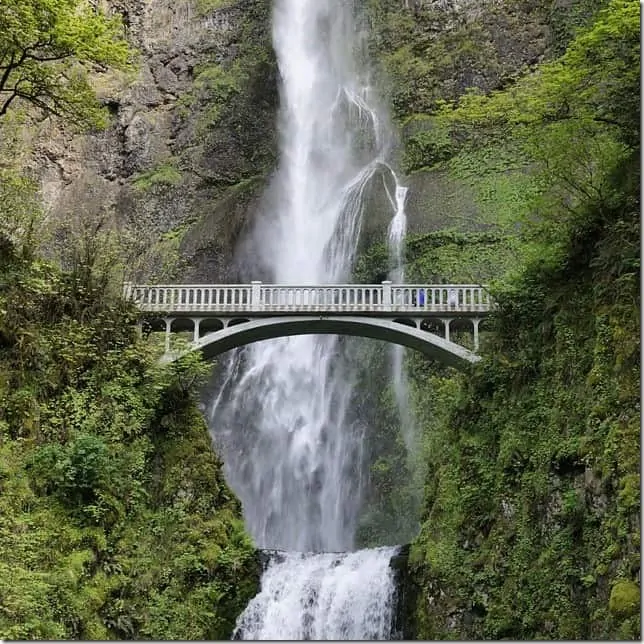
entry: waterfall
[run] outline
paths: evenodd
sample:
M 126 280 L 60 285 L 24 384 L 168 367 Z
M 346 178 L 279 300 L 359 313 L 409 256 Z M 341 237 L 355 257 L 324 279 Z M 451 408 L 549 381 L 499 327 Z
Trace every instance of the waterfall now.
M 388 194 L 394 208 L 394 214 L 389 229 L 388 241 L 393 262 L 392 279 L 400 283 L 404 283 L 403 245 L 407 227 L 407 220 L 405 206 L 408 188 L 400 185 L 397 178 L 394 173 L 395 185 L 395 195 L 393 201 Z
M 362 428 L 348 417 L 352 375 L 336 336 L 301 336 L 252 344 L 240 351 L 228 365 L 227 383 L 210 409 L 210 424 L 224 459 L 227 478 L 242 501 L 247 525 L 259 547 L 298 551 L 350 551 L 361 497 Z M 262 270 L 275 282 L 296 284 L 337 283 L 349 277 L 361 228 L 363 196 L 371 178 L 383 167 L 388 141 L 368 84 L 354 56 L 359 49 L 351 2 L 332 0 L 277 0 L 274 12 L 274 41 L 281 77 L 281 160 L 269 193 L 269 205 L 255 232 Z
M 405 348 L 399 345 L 392 345 L 391 350 L 391 371 L 396 401 L 403 435 L 410 465 L 416 451 L 415 438 L 415 423 L 410 411 L 409 401 L 408 382 L 404 367 Z M 400 185 L 395 174 L 395 194 L 393 199 L 388 195 L 394 209 L 394 215 L 390 224 L 388 238 L 391 267 L 389 278 L 396 283 L 405 283 L 404 256 L 404 241 L 407 230 L 407 220 L 405 206 L 408 188 Z
M 395 552 L 396 548 L 379 548 L 351 553 L 306 555 L 295 553 L 281 553 L 276 555 L 262 578 L 262 590 L 250 603 L 238 622 L 233 639 L 298 640 L 383 640 L 392 639 L 395 586 L 394 574 L 388 563 Z
M 362 445 L 365 430 L 350 413 L 353 372 L 338 337 L 309 335 L 254 343 L 235 353 L 227 365 L 223 385 L 210 406 L 209 424 L 216 444 L 223 457 L 228 482 L 242 501 L 247 526 L 259 548 L 290 551 L 283 561 L 270 563 L 262 579 L 262 591 L 240 618 L 237 637 L 300 635 L 305 632 L 325 640 L 341 633 L 349 637 L 386 636 L 386 627 L 374 626 L 373 614 L 392 602 L 392 588 L 387 572 L 391 551 L 384 549 L 341 555 L 295 554 L 352 551 L 364 478 Z M 291 284 L 340 283 L 350 277 L 362 223 L 364 194 L 376 172 L 387 170 L 388 136 L 361 60 L 362 40 L 356 24 L 353 3 L 347 0 L 276 0 L 273 17 L 273 38 L 281 78 L 280 163 L 266 195 L 266 205 L 254 231 L 254 256 L 245 260 L 273 282 Z M 352 615 L 358 605 L 365 614 Z
M 421 493 L 425 472 L 423 464 L 418 457 L 421 452 L 417 443 L 418 439 L 416 420 L 412 411 L 409 396 L 409 383 L 404 363 L 405 353 L 405 348 L 399 345 L 394 345 L 390 348 L 391 356 L 390 369 L 398 415 L 407 455 L 407 467 L 415 483 L 412 487 L 415 495 L 411 499 L 415 511 L 419 510 L 421 501 Z M 395 183 L 395 192 L 393 196 L 388 192 L 388 196 L 394 210 L 394 215 L 389 226 L 388 237 L 388 242 L 391 268 L 389 278 L 395 283 L 405 283 L 406 279 L 404 263 L 404 243 L 407 230 L 407 218 L 405 208 L 408 188 L 400 184 L 398 179 L 392 171 Z

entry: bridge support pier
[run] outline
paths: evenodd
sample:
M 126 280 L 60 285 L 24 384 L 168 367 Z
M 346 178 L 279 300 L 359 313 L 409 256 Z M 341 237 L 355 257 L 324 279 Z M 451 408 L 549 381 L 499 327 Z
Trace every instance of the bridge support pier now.
M 200 328 L 201 318 L 192 318 L 193 324 L 194 325 L 193 330 L 193 342 L 198 342 L 200 335 Z
M 479 325 L 482 319 L 478 318 L 472 318 L 473 327 L 474 331 L 474 351 L 477 352 L 479 348 Z
M 450 324 L 453 319 L 454 318 L 441 318 L 442 323 L 443 321 L 444 327 L 444 338 L 448 341 L 450 341 Z
M 166 354 L 170 352 L 171 330 L 172 324 L 175 318 L 164 318 L 165 326 L 166 327 L 165 332 L 165 350 Z

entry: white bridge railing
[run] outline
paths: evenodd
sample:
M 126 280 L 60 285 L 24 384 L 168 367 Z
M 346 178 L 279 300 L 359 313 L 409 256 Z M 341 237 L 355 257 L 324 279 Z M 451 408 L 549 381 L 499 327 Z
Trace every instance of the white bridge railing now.
M 289 313 L 367 313 L 384 315 L 392 313 L 433 313 L 452 312 L 476 314 L 488 312 L 492 307 L 492 301 L 485 287 L 478 285 L 441 284 L 437 285 L 407 285 L 384 282 L 379 285 L 278 285 L 253 282 L 246 285 L 141 285 L 130 283 L 124 284 L 124 296 L 134 302 L 143 312 L 174 313 L 256 314 Z

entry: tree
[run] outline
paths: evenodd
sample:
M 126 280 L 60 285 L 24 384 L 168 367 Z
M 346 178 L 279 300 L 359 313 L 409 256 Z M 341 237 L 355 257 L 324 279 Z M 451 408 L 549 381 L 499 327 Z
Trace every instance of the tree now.
M 508 88 L 486 95 L 473 91 L 461 98 L 457 110 L 446 104 L 442 109 L 442 117 L 450 121 L 476 127 L 533 126 L 541 137 L 544 125 L 555 122 L 576 121 L 589 128 L 598 123 L 609 126 L 617 138 L 633 149 L 639 146 L 640 102 L 640 4 L 635 0 L 611 0 L 605 9 L 599 12 L 593 24 L 574 39 L 569 45 L 565 54 L 558 59 L 543 65 Z
M 131 59 L 131 51 L 124 38 L 120 17 L 109 17 L 96 8 L 90 0 L 3 0 L 0 4 L 0 119 L 12 108 L 23 103 L 31 104 L 47 115 L 61 116 L 83 126 L 102 126 L 105 122 L 105 113 L 89 83 L 88 74 L 93 71 L 103 71 L 108 68 L 127 69 Z

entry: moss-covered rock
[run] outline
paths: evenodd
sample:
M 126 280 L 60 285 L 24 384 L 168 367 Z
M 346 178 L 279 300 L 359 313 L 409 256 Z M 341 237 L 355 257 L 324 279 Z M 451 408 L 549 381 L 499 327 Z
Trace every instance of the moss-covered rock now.
M 631 581 L 627 580 L 620 580 L 612 587 L 609 600 L 609 609 L 612 614 L 620 618 L 627 618 L 639 612 L 640 608 L 640 589 L 638 585 Z

